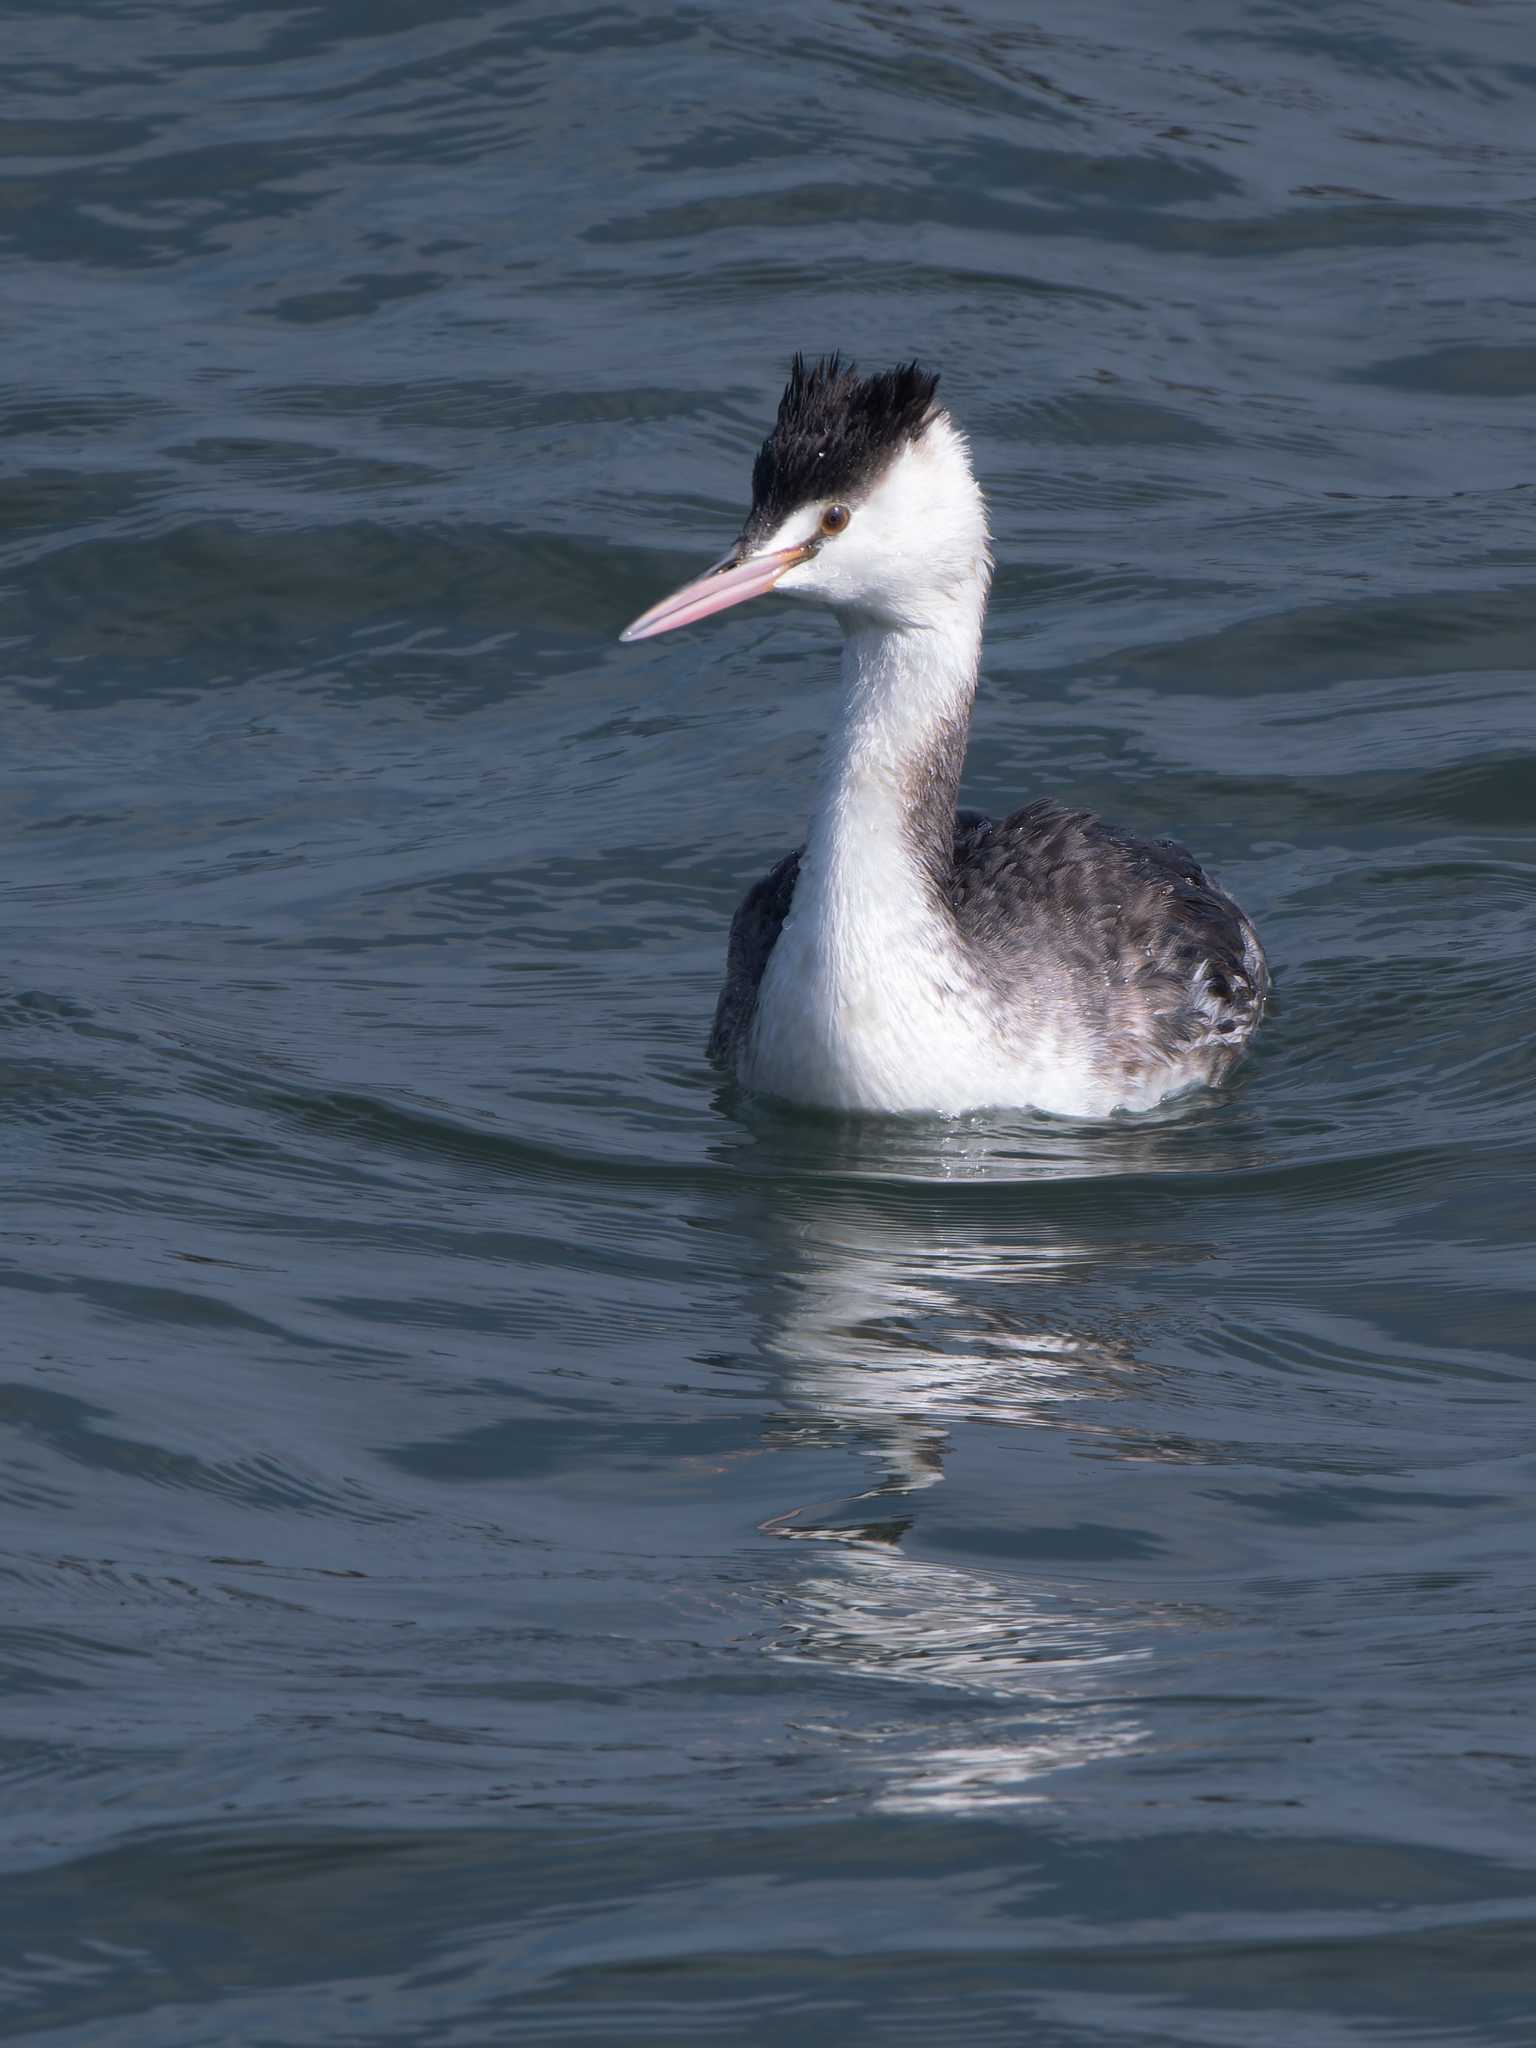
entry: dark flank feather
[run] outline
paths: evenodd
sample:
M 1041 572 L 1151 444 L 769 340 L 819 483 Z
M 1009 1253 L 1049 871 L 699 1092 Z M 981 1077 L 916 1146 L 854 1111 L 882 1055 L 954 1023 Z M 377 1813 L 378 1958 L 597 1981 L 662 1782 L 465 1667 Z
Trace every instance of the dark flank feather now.
M 972 958 L 987 978 L 1001 1034 L 1007 1036 L 1011 1007 L 1024 1000 L 1022 975 L 1053 988 L 1128 1075 L 1197 1060 L 1204 1080 L 1221 1081 L 1259 1023 L 1270 983 L 1264 955 L 1249 920 L 1178 842 L 1139 840 L 1082 813 L 1039 800 L 999 822 L 967 810 L 956 816 L 952 865 L 938 887 Z M 750 1030 L 763 973 L 793 901 L 800 851 L 787 855 L 744 899 L 732 924 L 726 976 L 710 1041 L 710 1056 L 729 1063 L 736 1059 Z
M 759 988 L 771 953 L 790 908 L 798 875 L 802 848 L 783 857 L 770 873 L 750 888 L 734 915 L 728 941 L 726 974 L 716 1008 L 708 1049 L 710 1059 L 733 1065 L 748 1035 L 756 1011 Z

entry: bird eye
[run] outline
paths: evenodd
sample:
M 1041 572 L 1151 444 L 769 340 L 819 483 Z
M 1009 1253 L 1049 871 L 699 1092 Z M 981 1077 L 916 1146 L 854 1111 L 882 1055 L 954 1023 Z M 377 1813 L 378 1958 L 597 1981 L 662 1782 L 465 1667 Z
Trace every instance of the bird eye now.
M 839 534 L 847 528 L 851 519 L 850 509 L 844 505 L 838 504 L 830 506 L 823 512 L 820 523 L 820 529 L 823 534 L 829 536 Z

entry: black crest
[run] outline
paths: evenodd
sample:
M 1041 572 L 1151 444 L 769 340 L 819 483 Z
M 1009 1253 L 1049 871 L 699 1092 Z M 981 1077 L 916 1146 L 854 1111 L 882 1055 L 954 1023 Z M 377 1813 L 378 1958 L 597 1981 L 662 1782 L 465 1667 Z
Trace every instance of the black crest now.
M 921 433 L 932 414 L 938 378 L 913 362 L 863 378 L 836 353 L 810 365 L 797 353 L 772 429 L 756 459 L 753 471 L 753 506 L 748 528 L 761 532 L 775 528 L 790 512 L 807 503 L 857 496 L 871 485 L 892 457 Z

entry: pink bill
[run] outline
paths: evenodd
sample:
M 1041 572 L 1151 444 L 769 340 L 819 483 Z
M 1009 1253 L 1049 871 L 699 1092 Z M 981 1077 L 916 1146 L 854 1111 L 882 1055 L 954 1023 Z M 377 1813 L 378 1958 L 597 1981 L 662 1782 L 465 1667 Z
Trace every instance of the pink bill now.
M 713 568 L 643 612 L 619 635 L 622 642 L 639 641 L 696 621 L 771 590 L 785 572 L 807 557 L 809 550 L 801 545 L 746 559 L 733 567 Z

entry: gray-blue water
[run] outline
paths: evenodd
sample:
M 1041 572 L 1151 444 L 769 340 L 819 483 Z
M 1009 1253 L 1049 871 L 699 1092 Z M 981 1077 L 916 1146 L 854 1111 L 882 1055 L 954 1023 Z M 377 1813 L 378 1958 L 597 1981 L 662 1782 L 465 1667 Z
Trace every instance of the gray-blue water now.
M 1059 2048 L 1371 2048 L 1536 2039 L 1533 1182 L 1536 1165 L 1536 18 L 1527 0 L 1177 0 L 549 7 L 484 0 L 15 0 L 3 11 L 0 632 L 0 1279 L 0 2022 L 8 2038 L 84 2045 L 987 2042 Z M 879 1125 L 791 1115 L 722 1090 L 701 1052 L 736 896 L 801 833 L 834 676 L 831 624 L 772 600 L 642 648 L 614 644 L 621 624 L 731 539 L 790 351 L 832 347 L 937 366 L 991 497 L 1000 569 L 965 799 L 996 811 L 1047 792 L 1192 844 L 1260 922 L 1280 985 L 1261 1051 L 1228 1093 L 1106 1128 L 1010 1117 Z

